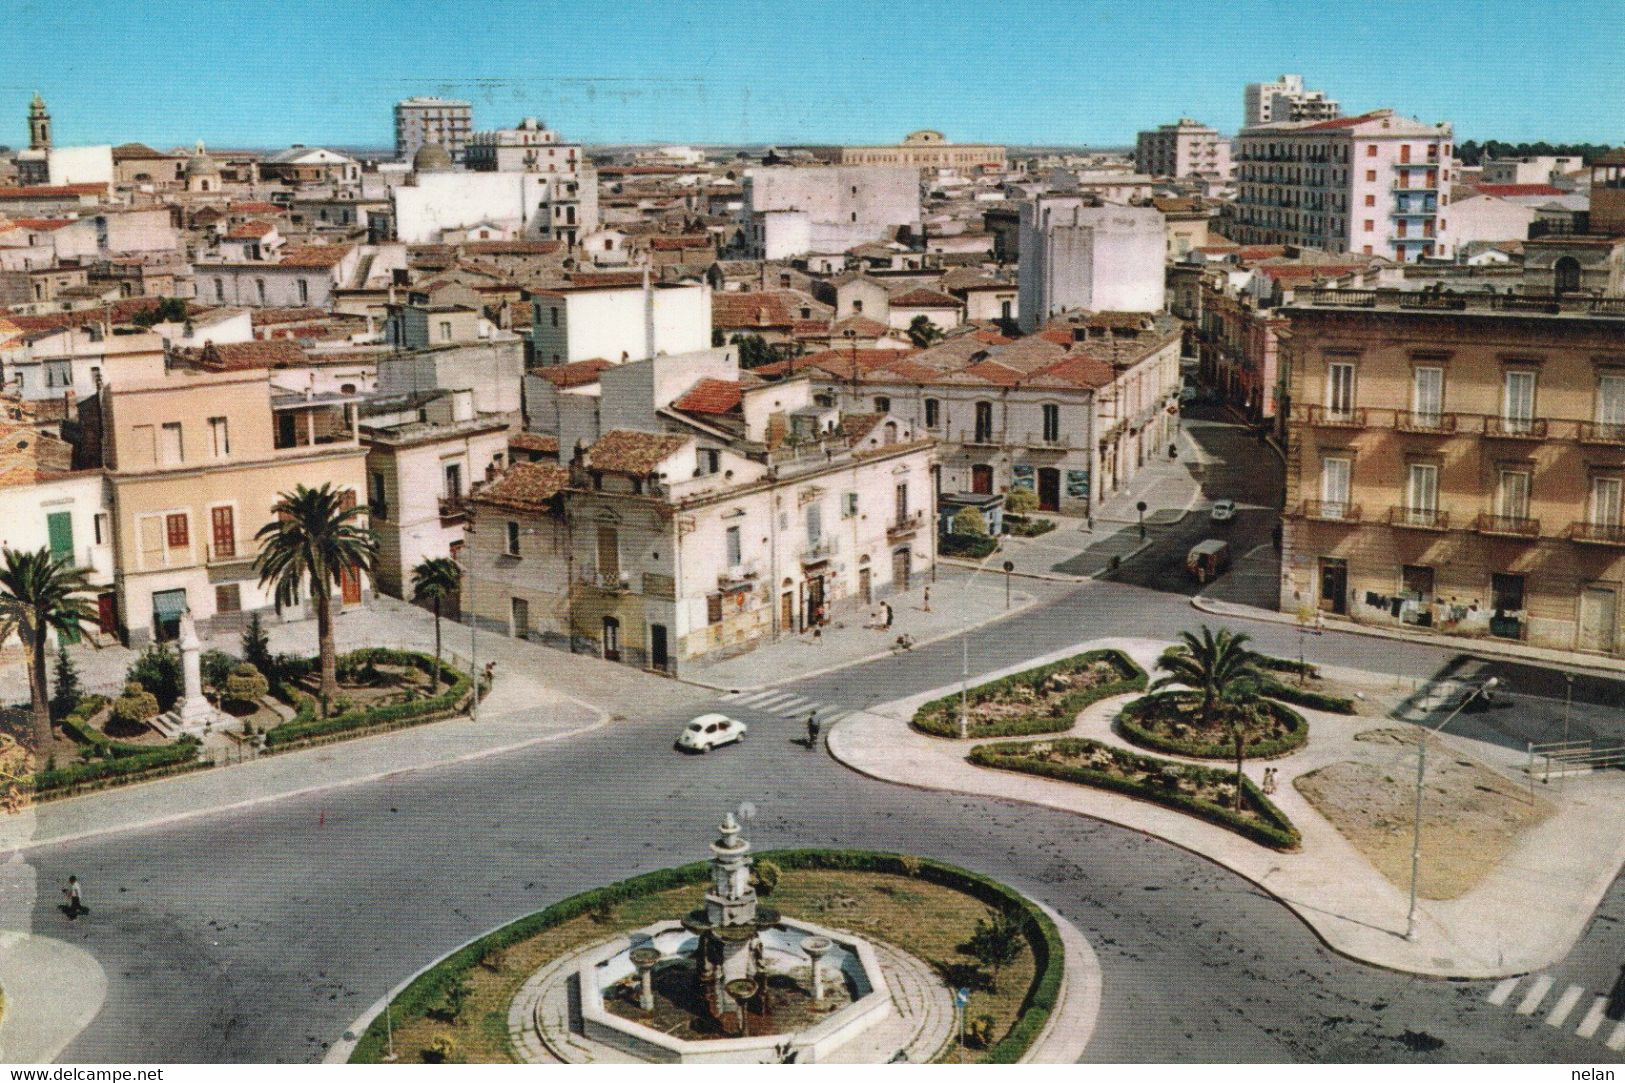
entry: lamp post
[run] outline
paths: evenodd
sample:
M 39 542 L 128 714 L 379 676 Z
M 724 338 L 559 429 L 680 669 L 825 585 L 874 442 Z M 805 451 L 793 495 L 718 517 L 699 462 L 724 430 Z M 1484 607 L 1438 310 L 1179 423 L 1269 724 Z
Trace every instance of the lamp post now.
M 1144 514 L 1148 506 L 1144 500 L 1136 502 L 1136 507 L 1138 519 L 1138 528 L 1140 541 L 1144 541 L 1146 537 L 1146 530 L 1144 520 Z
M 1413 838 L 1409 900 L 1405 938 L 1409 940 L 1415 940 L 1415 917 L 1418 887 L 1424 776 L 1426 763 L 1426 742 L 1428 737 L 1441 731 L 1473 700 L 1495 688 L 1499 683 L 1498 677 L 1490 677 L 1466 696 L 1437 727 L 1419 726 L 1417 778 L 1413 827 Z
M 1006 610 L 1011 607 L 1011 573 L 1014 567 L 1013 562 L 1009 560 L 1005 560 L 1002 565 L 1005 578 Z

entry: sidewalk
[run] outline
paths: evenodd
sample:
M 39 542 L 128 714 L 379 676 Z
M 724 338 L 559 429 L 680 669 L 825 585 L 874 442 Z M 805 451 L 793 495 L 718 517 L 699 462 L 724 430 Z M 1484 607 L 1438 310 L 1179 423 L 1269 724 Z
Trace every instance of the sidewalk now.
M 918 704 L 953 690 L 945 687 L 845 718 L 829 734 L 829 749 L 838 760 L 865 775 L 905 785 L 1020 801 L 1098 818 L 1150 834 L 1214 861 L 1247 878 L 1294 911 L 1334 951 L 1388 969 L 1440 977 L 1485 978 L 1519 974 L 1545 967 L 1567 955 L 1625 860 L 1625 837 L 1617 828 L 1620 781 L 1602 776 L 1572 778 L 1555 815 L 1519 838 L 1512 850 L 1477 886 L 1459 899 L 1419 902 L 1416 940 L 1404 939 L 1408 893 L 1385 879 L 1291 784 L 1295 777 L 1334 762 L 1371 756 L 1370 747 L 1355 749 L 1354 734 L 1385 724 L 1369 717 L 1331 715 L 1299 708 L 1313 726 L 1310 744 L 1293 755 L 1270 761 L 1282 774 L 1275 800 L 1303 833 L 1302 851 L 1290 854 L 1269 850 L 1227 830 L 1165 808 L 1106 791 L 969 765 L 963 757 L 975 743 L 925 737 L 906 724 Z M 1119 646 L 1149 669 L 1165 644 L 1146 640 L 1100 640 L 1071 647 L 980 678 L 978 683 L 1099 646 Z M 1115 713 L 1130 696 L 1091 705 L 1070 734 L 1123 745 L 1110 728 Z M 1438 739 L 1452 750 L 1505 766 L 1505 751 L 1447 735 Z M 1263 767 L 1254 763 L 1247 773 L 1257 779 Z
M 1002 619 L 1035 604 L 1035 595 L 1013 587 L 1006 607 L 1006 590 L 999 564 L 1002 555 L 995 553 L 977 573 L 977 563 L 939 568 L 936 583 L 926 582 L 886 599 L 893 607 L 894 620 L 891 629 L 865 627 L 870 608 L 844 609 L 815 637 L 811 631 L 782 638 L 726 660 L 685 663 L 680 679 L 703 687 L 732 691 L 753 691 L 885 657 L 895 652 L 897 636 L 908 634 L 917 648 Z M 931 610 L 925 611 L 925 592 L 929 591 Z

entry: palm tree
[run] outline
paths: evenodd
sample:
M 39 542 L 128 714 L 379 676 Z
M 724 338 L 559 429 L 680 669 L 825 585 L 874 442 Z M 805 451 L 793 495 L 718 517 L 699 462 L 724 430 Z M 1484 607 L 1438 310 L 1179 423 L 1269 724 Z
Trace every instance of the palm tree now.
M 906 332 L 912 344 L 917 348 L 924 349 L 929 347 L 944 337 L 942 332 L 926 315 L 919 315 L 912 320 Z
M 261 546 L 253 564 L 261 587 L 274 584 L 277 609 L 294 604 L 307 582 L 316 611 L 319 643 L 320 693 L 324 715 L 337 692 L 336 653 L 332 621 L 332 591 L 347 577 L 374 570 L 378 544 L 370 529 L 356 521 L 366 510 L 353 502 L 353 494 L 336 490 L 328 482 L 313 490 L 300 483 L 292 492 L 282 492 L 271 510 L 276 517 L 255 534 Z
M 33 726 L 33 740 L 37 751 L 50 743 L 53 731 L 48 698 L 46 667 L 47 639 L 52 628 L 68 638 L 77 634 L 81 624 L 96 622 L 96 612 L 82 595 L 90 593 L 85 570 L 55 561 L 47 547 L 34 551 L 19 551 L 6 548 L 0 555 L 0 642 L 15 631 L 27 652 Z
M 1205 725 L 1214 721 L 1214 710 L 1220 701 L 1237 702 L 1255 690 L 1256 684 L 1263 676 L 1255 653 L 1245 646 L 1251 640 L 1247 634 L 1221 629 L 1216 634 L 1204 624 L 1200 636 L 1190 632 L 1181 632 L 1183 644 L 1166 651 L 1159 661 L 1158 668 L 1169 674 L 1151 684 L 1151 691 L 1177 684 L 1198 690 L 1202 697 L 1201 716 Z
M 431 690 L 438 690 L 442 656 L 441 620 L 443 603 L 459 598 L 462 573 L 460 566 L 450 557 L 428 558 L 413 568 L 412 598 L 415 603 L 431 605 L 435 619 L 435 667 Z

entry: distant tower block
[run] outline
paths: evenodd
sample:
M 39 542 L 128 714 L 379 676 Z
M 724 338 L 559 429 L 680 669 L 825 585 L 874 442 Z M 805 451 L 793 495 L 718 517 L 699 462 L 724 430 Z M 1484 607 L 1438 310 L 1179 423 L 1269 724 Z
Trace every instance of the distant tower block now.
M 51 131 L 51 117 L 40 94 L 36 91 L 30 105 L 28 119 L 30 137 L 29 150 L 49 150 L 52 144 Z

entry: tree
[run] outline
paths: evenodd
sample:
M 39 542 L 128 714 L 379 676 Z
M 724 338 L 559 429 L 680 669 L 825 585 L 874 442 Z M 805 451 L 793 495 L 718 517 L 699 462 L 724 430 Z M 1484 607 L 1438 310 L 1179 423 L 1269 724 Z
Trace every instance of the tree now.
M 238 664 L 237 660 L 225 652 L 217 649 L 210 649 L 200 655 L 200 676 L 203 684 L 215 694 L 217 701 L 223 696 L 229 679 Z
M 1245 646 L 1251 640 L 1248 635 L 1223 629 L 1216 633 L 1204 625 L 1199 636 L 1190 632 L 1181 632 L 1182 644 L 1164 653 L 1157 667 L 1168 674 L 1151 684 L 1151 691 L 1174 685 L 1182 685 L 1196 690 L 1202 695 L 1201 716 L 1205 725 L 1213 723 L 1215 709 L 1221 700 L 1233 702 L 1243 701 L 1255 691 L 1257 682 L 1262 676 L 1257 655 Z
M 990 988 L 997 993 L 999 972 L 1018 959 L 1024 946 L 1025 938 L 1021 916 L 1013 910 L 990 908 L 985 917 L 979 918 L 972 937 L 961 947 L 989 971 Z
M 52 718 L 59 721 L 74 711 L 83 695 L 83 689 L 75 664 L 64 643 L 59 645 L 55 665 L 53 694 L 51 704 Z
M 133 323 L 141 327 L 150 327 L 158 323 L 181 322 L 188 318 L 188 306 L 185 299 L 160 297 L 154 307 L 138 313 L 132 319 Z
M 46 547 L 31 552 L 6 548 L 0 552 L 0 634 L 0 642 L 14 632 L 22 642 L 27 660 L 32 713 L 32 736 L 36 749 L 42 749 L 52 740 L 53 728 L 47 696 L 46 649 L 51 630 L 68 639 L 78 635 L 81 625 L 95 623 L 97 613 L 85 597 L 90 591 L 85 570 L 57 562 Z
M 1039 501 L 1035 492 L 1027 488 L 1017 487 L 1010 490 L 1006 497 L 1006 510 L 1015 514 L 1026 514 L 1037 510 L 1039 506 Z
M 277 609 L 290 605 L 307 589 L 315 607 L 319 643 L 320 695 L 324 716 L 337 693 L 336 658 L 332 613 L 332 591 L 348 577 L 372 571 L 376 563 L 377 541 L 370 529 L 357 521 L 366 508 L 345 500 L 346 495 L 326 483 L 314 490 L 300 483 L 293 491 L 280 494 L 271 511 L 275 517 L 255 534 L 260 547 L 253 566 L 261 587 L 273 586 Z
M 157 698 L 161 709 L 170 709 L 179 699 L 183 690 L 182 666 L 178 653 L 159 643 L 151 643 L 129 666 L 126 676 L 127 681 L 140 684 Z
M 455 561 L 448 557 L 426 559 L 414 568 L 412 574 L 414 603 L 429 605 L 434 613 L 435 647 L 435 663 L 431 694 L 439 690 L 442 650 L 441 618 L 443 604 L 460 596 L 462 569 Z
M 131 681 L 126 686 L 124 693 L 115 699 L 112 708 L 112 718 L 126 729 L 134 729 L 145 725 L 149 719 L 157 715 L 160 709 L 158 699 L 153 693 L 137 682 Z
M 779 359 L 774 350 L 759 334 L 734 334 L 730 341 L 739 351 L 739 366 L 743 369 L 751 369 L 774 362 Z
M 906 331 L 911 342 L 916 348 L 925 349 L 943 338 L 943 332 L 924 314 L 914 317 Z
M 963 535 L 977 537 L 986 537 L 988 533 L 987 525 L 980 511 L 973 507 L 967 506 L 960 509 L 953 517 L 953 533 Z
M 236 665 L 224 681 L 225 696 L 233 702 L 253 705 L 263 699 L 269 692 L 269 684 L 267 680 L 255 666 L 245 662 Z
M 268 636 L 264 629 L 260 615 L 256 612 L 251 615 L 241 635 L 240 644 L 243 661 L 256 667 L 260 672 L 268 677 L 273 673 L 273 661 Z

